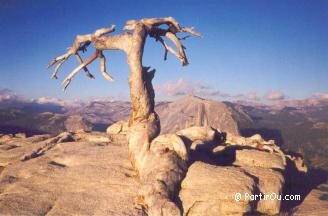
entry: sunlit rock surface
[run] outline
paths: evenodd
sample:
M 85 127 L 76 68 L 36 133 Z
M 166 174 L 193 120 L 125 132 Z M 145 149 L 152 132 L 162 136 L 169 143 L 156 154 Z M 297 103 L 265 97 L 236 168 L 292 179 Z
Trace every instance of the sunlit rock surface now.
M 58 135 L 39 135 L 28 137 L 21 133 L 12 135 L 0 135 L 0 215 L 71 215 L 75 214 L 84 215 L 146 215 L 147 213 L 139 204 L 138 192 L 145 189 L 145 182 L 141 185 L 137 173 L 133 170 L 129 157 L 125 134 L 121 124 L 116 124 L 120 126 L 111 129 L 114 133 L 109 134 L 97 132 L 65 132 Z M 191 127 L 173 134 L 163 135 L 154 140 L 150 151 L 159 152 L 172 151 L 189 164 L 179 188 L 171 190 L 177 192 L 175 201 L 181 209 L 181 214 L 190 216 L 201 215 L 215 216 L 220 215 L 239 215 L 256 213 L 270 215 L 275 215 L 281 212 L 293 212 L 297 215 L 310 215 L 311 210 L 324 215 L 327 211 L 326 201 L 322 200 L 326 195 L 322 190 L 313 190 L 308 194 L 297 191 L 305 187 L 305 183 L 310 180 L 307 176 L 307 170 L 301 158 L 283 153 L 274 142 L 265 141 L 257 136 L 256 146 L 251 139 L 246 139 L 237 135 L 230 137 L 230 143 L 225 139 L 225 135 L 216 129 L 209 127 Z M 304 196 L 305 200 L 286 209 L 287 204 L 280 200 L 257 200 L 243 199 L 236 202 L 235 194 L 269 194 L 274 193 L 278 195 L 298 192 Z M 156 154 L 147 161 L 148 170 L 154 175 L 164 175 L 160 178 L 170 182 L 172 178 L 164 173 L 171 167 L 163 166 L 163 158 Z M 144 175 L 143 180 L 149 179 L 148 183 L 150 188 L 157 184 L 150 175 Z M 236 140 L 247 140 L 239 144 L 235 142 L 231 143 L 231 139 Z M 286 186 L 294 186 L 294 191 L 286 191 Z

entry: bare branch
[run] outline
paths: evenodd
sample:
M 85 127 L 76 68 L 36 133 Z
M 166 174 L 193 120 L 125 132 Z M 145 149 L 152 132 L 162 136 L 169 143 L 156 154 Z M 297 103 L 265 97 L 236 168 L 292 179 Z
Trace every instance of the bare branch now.
M 185 40 L 189 38 L 191 36 L 189 35 L 182 37 L 178 37 L 179 40 Z
M 115 25 L 113 25 L 109 28 L 102 28 L 95 31 L 93 35 L 96 37 L 99 37 L 104 35 L 115 31 Z
M 92 62 L 98 57 L 99 52 L 97 49 L 96 51 L 91 57 L 81 64 L 76 68 L 66 77 L 62 83 L 63 87 L 64 85 L 64 90 L 66 90 L 66 89 L 70 83 L 72 78 L 83 68 L 90 64 Z
M 48 68 L 52 67 L 52 66 L 58 62 L 59 62 L 51 76 L 52 78 L 56 78 L 57 77 L 56 75 L 58 72 L 58 70 L 62 65 L 72 54 L 76 54 L 80 48 L 82 50 L 87 48 L 84 46 L 88 46 L 88 42 L 91 41 L 91 36 L 90 35 L 86 35 L 84 36 L 77 36 L 73 44 L 66 53 L 60 56 L 55 58 L 49 63 Z M 85 43 L 81 46 L 84 48 L 79 47 L 81 43 Z M 89 38 L 90 40 L 88 40 Z
M 181 61 L 183 66 L 188 65 L 188 61 L 185 52 L 185 47 L 181 44 L 180 40 L 186 40 L 190 35 L 185 36 L 181 38 L 179 38 L 175 35 L 180 32 L 180 33 L 185 32 L 198 37 L 202 37 L 203 36 L 199 33 L 193 30 L 193 28 L 188 28 L 180 27 L 180 26 L 173 18 L 169 17 L 165 18 L 151 19 L 142 19 L 140 22 L 144 23 L 146 25 L 154 25 L 150 27 L 148 26 L 149 30 L 148 31 L 150 37 L 154 37 L 156 40 L 161 42 L 165 49 L 164 60 L 168 59 L 167 58 L 167 51 L 169 51 Z M 171 47 L 160 37 L 165 36 L 174 43 L 178 50 L 178 53 Z M 166 24 L 170 27 L 168 29 L 164 29 L 157 27 L 162 24 Z M 130 22 L 133 23 L 133 21 Z
M 51 76 L 52 79 L 57 79 L 57 76 L 58 70 L 62 65 L 65 61 L 66 60 L 61 60 L 59 64 L 55 67 L 54 71 Z
M 160 36 L 158 40 L 163 44 L 161 45 L 163 45 L 165 50 L 164 57 L 164 61 L 168 60 L 167 59 L 168 49 L 170 48 Z M 173 48 L 172 50 L 174 51 Z
M 192 35 L 202 38 L 203 36 L 203 35 L 193 30 L 193 26 L 192 28 L 187 28 L 183 27 L 182 29 L 181 27 L 181 32 L 186 32 Z
M 170 52 L 179 59 L 180 59 L 180 57 L 178 53 L 170 46 L 164 41 L 162 37 L 160 37 L 159 36 L 158 41 L 160 41 L 162 45 L 163 45 L 165 49 L 164 60 L 167 60 L 167 54 L 168 50 Z
M 50 68 L 51 67 L 58 62 L 62 61 L 66 61 L 69 57 L 71 54 L 70 50 L 68 51 L 64 54 L 58 57 L 52 59 L 52 60 L 49 64 L 47 68 Z
M 84 70 L 86 74 L 90 79 L 94 79 L 94 77 L 90 72 L 87 67 L 83 67 Z M 83 60 L 79 54 L 77 52 L 75 55 L 80 64 L 83 64 Z
M 100 70 L 102 74 L 105 78 L 106 79 L 109 81 L 113 81 L 113 77 L 110 76 L 106 71 L 106 59 L 102 52 L 103 51 L 100 51 L 98 57 L 99 57 L 100 65 Z
M 179 40 L 176 36 L 176 35 L 171 32 L 167 32 L 165 36 L 171 40 L 175 45 L 178 49 L 179 54 L 178 54 L 177 58 L 178 57 L 182 63 L 183 67 L 184 66 L 188 65 L 188 61 L 184 51 L 184 47 L 183 46 Z
M 81 57 L 78 53 L 78 51 L 82 51 L 82 52 L 86 51 L 87 47 L 90 45 L 94 38 L 97 38 L 109 33 L 115 31 L 115 25 L 113 25 L 109 28 L 102 28 L 95 31 L 94 33 L 85 35 L 78 35 L 75 40 L 73 44 L 66 53 L 60 56 L 55 58 L 49 63 L 48 68 L 59 62 L 51 76 L 53 78 L 57 78 L 57 74 L 59 69 L 62 65 L 70 56 L 74 54 L 81 65 L 74 70 L 64 81 L 63 84 L 65 89 L 66 89 L 70 82 L 72 77 L 82 68 L 79 67 L 81 67 L 85 70 L 86 75 L 92 79 L 94 79 L 94 77 L 90 72 L 85 66 L 81 66 L 85 64 L 89 64 L 88 60 L 84 63 Z M 90 62 L 91 63 L 94 59 Z
M 180 31 L 181 29 L 181 28 L 178 22 L 172 17 L 165 17 L 163 18 L 147 18 L 139 20 L 133 20 L 127 21 L 126 25 L 124 27 L 125 30 L 134 30 L 137 23 L 141 23 L 145 25 L 148 29 L 149 30 L 154 27 L 161 26 L 159 25 L 165 24 L 169 26 L 173 26 L 176 30 L 176 31 Z
M 49 64 L 48 67 L 49 68 L 58 62 L 62 60 L 66 61 L 70 56 L 76 53 L 80 50 L 85 50 L 86 48 L 90 43 L 92 39 L 92 34 L 89 34 L 85 35 L 78 35 L 73 43 L 72 47 L 70 47 L 68 51 L 64 54 L 60 56 L 53 59 L 52 60 Z M 83 44 L 82 45 L 82 46 L 79 45 Z
M 168 25 L 169 27 L 172 26 L 178 31 L 182 30 L 178 22 L 172 17 L 166 17 L 164 18 L 149 18 L 140 20 L 143 24 L 153 26 L 151 27 L 158 26 L 164 24 Z

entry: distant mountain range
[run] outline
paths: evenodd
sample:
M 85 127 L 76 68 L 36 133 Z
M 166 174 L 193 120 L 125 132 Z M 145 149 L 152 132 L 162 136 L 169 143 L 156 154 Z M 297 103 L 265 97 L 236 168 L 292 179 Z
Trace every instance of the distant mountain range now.
M 208 125 L 227 132 L 249 136 L 258 133 L 267 139 L 274 139 L 282 148 L 303 154 L 308 164 L 314 167 L 328 170 L 328 100 L 318 99 L 294 100 L 281 102 L 274 105 L 252 104 L 243 101 L 231 102 L 222 102 L 204 99 L 193 96 L 186 96 L 172 102 L 158 102 L 155 108 L 160 117 L 162 133 L 170 133 L 186 127 Z M 11 133 L 24 132 L 29 135 L 43 133 L 58 133 L 62 131 L 92 130 L 103 131 L 110 125 L 119 120 L 128 119 L 130 112 L 130 103 L 122 101 L 100 100 L 94 100 L 87 103 L 79 101 L 69 101 L 47 98 L 41 98 L 34 100 L 28 100 L 12 96 L 0 98 L 0 133 Z
M 283 149 L 300 153 L 305 156 L 307 163 L 314 167 L 328 170 L 328 161 L 327 157 L 328 153 L 328 100 L 322 100 L 308 99 L 306 100 L 299 100 L 282 102 L 278 104 L 270 106 L 265 105 L 257 106 L 244 105 L 233 103 L 229 103 L 229 105 L 238 109 L 243 110 L 253 120 L 252 124 L 239 124 L 240 131 L 242 135 L 247 136 L 251 135 L 255 133 L 260 133 L 265 139 L 274 139 Z

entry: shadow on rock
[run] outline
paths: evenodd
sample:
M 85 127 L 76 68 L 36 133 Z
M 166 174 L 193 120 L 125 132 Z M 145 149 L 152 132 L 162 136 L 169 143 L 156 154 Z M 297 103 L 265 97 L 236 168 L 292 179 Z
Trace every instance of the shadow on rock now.
M 300 195 L 301 200 L 288 200 L 282 201 L 282 211 L 287 212 L 292 212 L 294 208 L 301 204 L 310 192 L 314 189 L 328 180 L 328 175 L 327 171 L 319 169 L 312 168 L 306 173 L 300 172 L 297 168 L 294 163 L 291 163 L 288 159 L 285 174 L 285 179 L 286 181 L 283 194 L 290 195 Z

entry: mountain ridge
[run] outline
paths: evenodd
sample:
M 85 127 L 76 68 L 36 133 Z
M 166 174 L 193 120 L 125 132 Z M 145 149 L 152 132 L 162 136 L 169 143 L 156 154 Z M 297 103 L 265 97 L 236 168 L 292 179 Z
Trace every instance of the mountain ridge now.
M 193 96 L 186 96 L 174 101 L 168 101 L 158 102 L 155 109 L 161 118 L 162 134 L 167 133 L 174 132 L 185 127 L 194 126 L 212 126 L 219 129 L 237 134 L 241 134 L 245 136 L 251 136 L 257 133 L 261 134 L 265 139 L 274 139 L 282 148 L 300 153 L 304 153 L 307 163 L 317 168 L 322 168 L 328 171 L 328 163 L 325 157 L 327 150 L 326 144 L 328 141 L 328 104 L 326 100 L 314 99 L 308 101 L 293 103 L 281 103 L 285 105 L 251 105 L 242 103 L 224 102 L 216 101 Z M 17 107 L 17 103 L 13 103 L 12 108 L 8 108 L 9 103 L 7 100 L 4 107 L 0 102 L 0 133 L 11 133 L 24 132 L 28 134 L 53 133 L 57 133 L 68 130 L 69 131 L 88 130 L 105 131 L 108 126 L 118 121 L 128 119 L 130 111 L 130 103 L 125 101 L 103 100 L 95 100 L 88 103 L 79 103 L 65 107 L 63 102 L 59 104 L 47 103 L 38 104 L 34 101 L 21 103 Z M 69 127 L 68 124 L 75 125 L 74 127 Z M 48 100 L 53 102 L 57 100 Z

